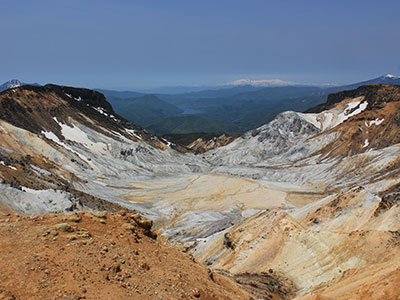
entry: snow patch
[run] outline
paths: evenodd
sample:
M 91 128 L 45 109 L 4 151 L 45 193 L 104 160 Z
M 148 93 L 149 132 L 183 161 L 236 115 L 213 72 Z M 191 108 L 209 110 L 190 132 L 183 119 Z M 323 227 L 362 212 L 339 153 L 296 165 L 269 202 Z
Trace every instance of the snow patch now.
M 86 145 L 84 146 L 92 145 L 93 143 L 88 137 L 85 132 L 84 132 L 79 128 L 73 125 L 74 126 L 69 126 L 65 124 L 59 123 L 62 129 L 61 131 L 63 136 L 65 137 L 65 139 L 73 141 L 79 143 Z
M 115 121 L 117 122 L 119 121 L 114 115 L 106 113 L 104 109 L 105 108 L 99 107 L 91 107 L 100 113 L 101 114 L 105 116 L 109 117 Z
M 241 216 L 245 218 L 247 218 L 261 211 L 260 209 L 255 209 L 251 208 L 249 209 L 244 210 L 241 212 Z
M 352 102 L 347 104 L 344 112 L 346 115 L 349 114 L 350 111 L 359 105 L 360 102 L 358 101 L 354 101 L 356 102 Z
M 46 131 L 42 131 L 41 133 L 48 139 L 53 141 L 58 144 L 62 145 L 62 144 L 58 137 L 52 132 Z
M 377 126 L 381 124 L 384 120 L 384 118 L 380 120 L 377 118 L 374 120 L 369 121 L 367 122 L 366 120 L 365 125 L 367 127 L 371 127 L 369 126 L 375 125 Z
M 54 191 L 53 189 L 41 190 L 35 190 L 30 188 L 24 187 L 20 190 L 11 187 L 5 184 L 0 184 L 0 200 L 13 208 L 26 214 L 40 214 L 52 212 L 65 212 L 74 204 L 69 199 L 69 194 L 64 191 Z
M 109 115 L 104 111 L 105 110 L 101 107 L 91 107 L 94 109 L 99 112 L 99 113 L 104 115 L 107 116 Z
M 367 147 L 369 144 L 369 143 L 368 139 L 365 139 L 364 143 L 363 148 Z
M 396 76 L 391 74 L 388 74 L 383 77 L 388 78 L 390 78 L 395 79 L 400 78 L 400 76 Z
M 38 194 L 44 191 L 47 191 L 45 190 L 37 190 L 26 187 L 22 187 L 22 191 L 35 194 Z
M 61 128 L 61 132 L 65 139 L 74 142 L 81 144 L 94 152 L 103 154 L 107 151 L 108 147 L 105 143 L 99 142 L 94 142 L 90 140 L 85 132 L 78 127 L 74 125 L 70 126 L 59 122 L 56 117 L 52 118 L 56 121 Z M 46 137 L 63 146 L 73 151 L 70 147 L 66 146 L 64 143 L 60 142 L 58 138 L 54 133 L 50 132 L 42 132 Z
M 166 146 L 171 147 L 172 143 L 167 140 L 163 138 L 160 138 L 168 145 Z
M 361 102 L 361 96 L 352 100 L 356 100 L 347 104 L 344 110 L 340 112 L 336 109 L 327 110 L 317 114 L 312 114 L 298 113 L 298 115 L 321 130 L 324 131 L 332 128 L 342 123 L 351 117 L 356 115 L 364 111 L 367 107 L 368 103 L 367 101 Z
M 52 175 L 50 174 L 52 173 L 35 165 L 31 165 L 31 167 L 35 173 L 36 172 L 40 177 L 43 173 L 44 174 L 48 176 Z
M 52 132 L 44 131 L 40 132 L 48 139 L 53 141 L 61 146 L 75 154 L 81 159 L 89 163 L 90 161 L 89 159 L 80 153 L 76 151 L 66 144 L 60 141 L 58 137 Z
M 72 98 L 75 99 L 75 100 L 80 102 L 81 100 L 82 102 L 82 98 L 80 96 L 77 98 L 71 96 L 73 95 L 66 93 L 64 93 L 66 96 L 72 99 Z
M 347 118 L 345 120 L 351 117 L 360 113 L 366 109 L 368 105 L 368 103 L 369 102 L 365 101 L 364 102 L 360 104 L 358 108 L 351 113 L 349 114 L 347 114 Z
M 125 130 L 128 134 L 132 135 L 137 138 L 139 139 L 143 139 L 138 135 L 136 134 L 135 130 L 131 129 L 125 129 Z
M 5 162 L 4 161 L 0 161 L 0 164 L 6 167 L 13 169 L 13 170 L 17 170 L 18 169 L 13 166 L 5 164 Z

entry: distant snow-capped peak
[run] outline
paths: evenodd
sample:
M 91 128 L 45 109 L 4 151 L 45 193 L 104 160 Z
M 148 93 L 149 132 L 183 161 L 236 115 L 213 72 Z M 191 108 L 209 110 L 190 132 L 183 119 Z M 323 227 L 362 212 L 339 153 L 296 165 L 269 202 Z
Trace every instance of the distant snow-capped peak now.
M 278 79 L 258 80 L 244 79 L 240 79 L 238 80 L 237 80 L 225 83 L 222 85 L 231 85 L 236 86 L 243 85 L 262 86 L 268 87 L 269 86 L 281 86 L 294 85 L 298 85 L 298 83 L 289 81 L 285 81 Z
M 13 80 L 8 81 L 1 85 L 0 86 L 0 92 L 4 91 L 4 90 L 16 88 L 25 85 L 32 85 L 39 86 L 39 84 L 37 83 L 31 83 L 29 84 L 16 79 L 11 79 Z
M 4 91 L 5 90 L 19 87 L 23 85 L 24 85 L 24 83 L 18 80 L 14 79 L 9 81 L 8 81 L 1 85 L 0 86 L 0 92 Z
M 391 74 L 387 74 L 383 76 L 384 78 L 399 79 L 400 79 L 400 76 L 396 76 Z
M 24 84 L 24 83 L 16 79 L 13 79 L 9 81 L 4 84 L 7 88 L 14 88 L 19 87 Z

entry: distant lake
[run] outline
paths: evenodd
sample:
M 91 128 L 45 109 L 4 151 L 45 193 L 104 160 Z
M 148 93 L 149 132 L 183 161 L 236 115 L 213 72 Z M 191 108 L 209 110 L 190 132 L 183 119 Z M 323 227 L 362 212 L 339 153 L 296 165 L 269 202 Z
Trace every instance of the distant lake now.
M 184 105 L 175 105 L 182 110 L 184 111 L 180 114 L 186 115 L 191 114 L 197 114 L 203 112 L 200 110 L 194 109 L 186 106 Z

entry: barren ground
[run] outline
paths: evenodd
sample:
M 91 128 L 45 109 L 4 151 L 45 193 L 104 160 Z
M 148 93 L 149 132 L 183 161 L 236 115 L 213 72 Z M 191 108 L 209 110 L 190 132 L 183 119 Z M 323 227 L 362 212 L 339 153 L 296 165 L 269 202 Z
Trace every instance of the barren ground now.
M 217 274 L 196 262 L 189 254 L 185 254 L 147 236 L 152 234 L 137 225 L 141 222 L 137 215 L 127 213 L 83 212 L 64 214 L 52 214 L 29 217 L 11 214 L 3 210 L 0 214 L 0 299 L 189 299 L 193 298 L 208 299 L 249 299 L 249 295 L 236 283 L 224 276 Z M 145 220 L 141 227 L 149 226 Z

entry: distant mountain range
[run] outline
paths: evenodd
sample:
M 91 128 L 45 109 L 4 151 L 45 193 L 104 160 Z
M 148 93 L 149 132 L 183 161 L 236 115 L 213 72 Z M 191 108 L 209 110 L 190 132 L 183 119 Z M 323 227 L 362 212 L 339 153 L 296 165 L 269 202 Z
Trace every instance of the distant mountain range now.
M 159 98 L 171 104 L 176 105 L 183 109 L 195 111 L 194 115 L 207 119 L 219 121 L 224 123 L 224 128 L 228 124 L 232 124 L 230 133 L 244 132 L 262 125 L 274 119 L 277 114 L 283 111 L 290 110 L 301 112 L 326 101 L 328 94 L 346 90 L 350 90 L 366 84 L 374 83 L 391 84 L 400 85 L 400 76 L 385 75 L 380 77 L 363 82 L 342 86 L 329 87 L 307 86 L 258 87 L 251 85 L 240 85 L 228 88 L 222 88 L 218 90 L 208 90 L 197 92 L 187 93 L 176 95 L 158 95 Z M 168 118 L 163 121 L 167 124 L 174 124 L 174 126 L 182 128 L 176 123 L 179 119 L 172 117 L 175 122 L 171 122 Z M 222 128 L 213 128 L 213 132 L 223 132 Z M 166 126 L 163 126 L 162 134 L 167 130 Z M 199 130 L 204 129 L 204 132 L 209 132 L 203 126 Z M 153 126 L 151 129 L 157 131 L 157 126 Z M 173 133 L 172 126 L 169 133 Z M 158 124 L 163 123 L 158 120 Z M 184 121 L 187 122 L 187 116 Z
M 233 86 L 249 85 L 254 86 L 266 87 L 287 86 L 294 85 L 298 85 L 300 84 L 295 82 L 289 81 L 284 81 L 279 79 L 263 80 L 262 80 L 241 79 L 237 80 L 225 83 L 224 85 Z
M 256 87 L 271 87 L 294 86 L 317 86 L 325 88 L 334 87 L 338 87 L 338 85 L 330 84 L 307 84 L 290 81 L 286 81 L 278 79 L 264 80 L 241 79 L 225 83 L 220 86 L 241 86 L 248 85 Z M 400 76 L 390 75 L 392 74 L 387 74 L 374 79 L 350 85 L 348 86 L 358 86 L 372 83 L 393 84 L 399 84 Z
M 243 79 L 226 83 L 218 88 L 211 88 L 177 94 L 168 94 L 164 93 L 150 94 L 133 91 L 118 91 L 101 89 L 97 90 L 106 96 L 107 100 L 112 104 L 116 112 L 130 121 L 158 134 L 222 133 L 237 134 L 258 127 L 269 122 L 274 119 L 276 115 L 283 111 L 291 110 L 300 112 L 325 102 L 328 94 L 346 90 L 351 90 L 363 85 L 374 83 L 400 85 L 400 76 L 388 74 L 367 81 L 341 86 L 302 86 L 297 84 L 276 79 L 270 80 L 255 80 Z M 12 80 L 0 86 L 0 91 L 27 84 L 18 80 Z
M 357 87 L 368 84 L 375 84 L 373 83 L 380 84 L 387 84 L 400 85 L 400 76 L 398 76 L 390 74 L 386 74 L 377 78 L 361 82 L 345 86 L 347 91 L 347 89 L 350 89 L 357 88 Z
M 338 86 L 334 84 L 324 83 L 316 83 L 314 84 L 297 82 L 291 81 L 287 81 L 279 79 L 264 79 L 258 80 L 248 79 L 244 78 L 227 82 L 219 83 L 211 85 L 180 86 L 169 86 L 152 88 L 143 90 L 139 90 L 139 92 L 146 94 L 150 93 L 155 94 L 184 94 L 200 92 L 208 90 L 215 90 L 228 89 L 234 87 L 246 86 L 250 86 L 256 88 L 271 87 L 294 86 L 306 86 L 327 87 Z
M 240 132 L 240 128 L 236 125 L 230 122 L 226 122 L 219 120 L 208 119 L 197 115 L 182 115 L 178 116 L 173 116 L 161 119 L 157 121 L 146 127 L 149 131 L 164 135 L 169 134 L 177 134 L 200 133 L 216 133 L 217 135 L 223 132 L 231 133 Z
M 328 94 L 346 90 L 354 89 L 362 85 L 373 83 L 391 84 L 400 85 L 400 77 L 388 74 L 367 81 L 341 86 L 304 86 L 278 80 L 240 80 L 231 82 L 217 89 L 213 88 L 177 94 L 155 94 L 150 97 L 141 98 L 146 94 L 136 92 L 126 91 L 122 92 L 105 90 L 100 90 L 112 104 L 117 112 L 131 121 L 159 134 L 170 134 L 211 133 L 241 133 L 269 122 L 274 119 L 276 115 L 283 111 L 291 110 L 296 111 L 304 111 L 326 101 Z M 262 86 L 265 85 L 280 85 L 284 86 Z
M 143 126 L 149 126 L 157 120 L 172 116 L 177 116 L 183 113 L 183 110 L 174 105 L 162 100 L 154 95 L 151 94 L 147 95 L 143 95 L 138 97 L 126 98 L 121 98 L 113 96 L 107 96 L 108 101 L 112 104 L 115 109 L 117 113 L 122 115 L 129 120 L 135 120 L 136 124 Z

